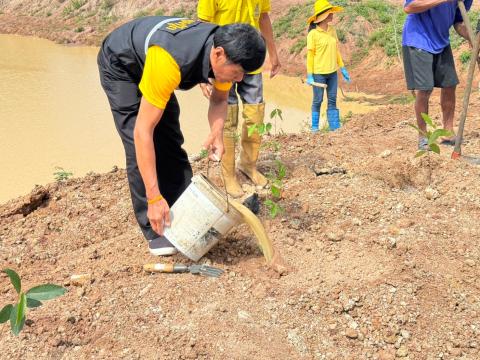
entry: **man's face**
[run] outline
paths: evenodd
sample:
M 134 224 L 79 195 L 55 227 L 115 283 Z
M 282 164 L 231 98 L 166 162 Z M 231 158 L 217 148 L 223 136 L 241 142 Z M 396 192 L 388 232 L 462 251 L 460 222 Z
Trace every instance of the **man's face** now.
M 212 68 L 215 78 L 218 82 L 239 82 L 243 79 L 244 71 L 240 65 L 229 62 L 222 47 L 218 47 L 216 48 L 212 48 L 210 56 L 210 60 Z

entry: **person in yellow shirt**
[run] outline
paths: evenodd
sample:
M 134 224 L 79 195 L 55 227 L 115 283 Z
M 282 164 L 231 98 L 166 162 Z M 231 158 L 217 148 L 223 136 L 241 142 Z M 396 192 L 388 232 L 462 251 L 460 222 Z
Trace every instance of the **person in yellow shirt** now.
M 132 20 L 110 33 L 103 42 L 97 58 L 101 83 L 109 101 L 116 127 L 125 148 L 127 173 L 135 216 L 153 255 L 171 255 L 178 252 L 164 236 L 164 227 L 170 225 L 169 209 L 191 182 L 192 172 L 186 152 L 182 149 L 183 137 L 179 122 L 179 106 L 174 93 L 174 89 L 187 90 L 201 83 L 212 83 L 213 88 L 210 98 L 208 117 L 211 131 L 204 144 L 210 159 L 220 161 L 224 151 L 223 138 L 223 129 L 227 111 L 227 97 L 233 81 L 241 81 L 244 74 L 259 68 L 263 64 L 266 53 L 266 45 L 258 31 L 252 26 L 245 24 L 235 24 L 222 26 L 181 18 L 155 16 Z
M 318 132 L 320 120 L 320 108 L 323 101 L 324 87 L 315 86 L 315 83 L 327 84 L 327 94 L 328 102 L 327 117 L 330 130 L 337 130 L 340 126 L 340 117 L 336 102 L 337 98 L 338 77 L 337 70 L 340 69 L 345 81 L 350 82 L 350 77 L 344 65 L 339 49 L 339 43 L 335 28 L 330 24 L 333 19 L 333 14 L 343 11 L 342 7 L 331 5 L 327 0 L 316 0 L 314 7 L 314 15 L 308 19 L 309 29 L 307 37 L 307 83 L 313 87 L 312 120 L 311 132 Z
M 235 175 L 235 142 L 238 123 L 238 115 L 239 109 L 237 92 L 243 104 L 243 122 L 241 138 L 241 151 L 238 169 L 250 178 L 255 185 L 263 187 L 267 184 L 267 179 L 257 169 L 256 165 L 259 153 L 261 139 L 259 134 L 255 132 L 248 137 L 248 127 L 254 124 L 263 124 L 265 108 L 263 96 L 262 68 L 255 71 L 245 75 L 242 81 L 234 83 L 230 91 L 228 102 L 228 113 L 225 125 L 224 136 L 225 153 L 222 159 L 222 172 L 227 192 L 234 197 L 239 197 L 243 195 L 243 191 Z M 247 23 L 260 30 L 265 40 L 271 64 L 270 77 L 276 76 L 281 67 L 273 37 L 271 21 L 269 16 L 270 6 L 270 0 L 199 0 L 197 10 L 199 20 L 222 25 L 236 23 Z M 208 99 L 212 87 L 201 85 L 204 94 Z

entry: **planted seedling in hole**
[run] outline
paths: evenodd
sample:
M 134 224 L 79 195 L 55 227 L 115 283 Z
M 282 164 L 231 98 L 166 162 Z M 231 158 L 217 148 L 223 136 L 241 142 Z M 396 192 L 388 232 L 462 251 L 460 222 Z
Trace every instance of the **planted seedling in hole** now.
M 408 124 L 413 128 L 423 137 L 427 138 L 428 142 L 428 148 L 436 154 L 440 154 L 440 148 L 438 144 L 438 139 L 441 137 L 445 137 L 452 136 L 453 132 L 442 128 L 438 128 L 438 127 L 432 120 L 428 114 L 422 113 L 421 115 L 427 126 L 427 130 L 425 132 L 413 124 Z M 423 155 L 428 151 L 425 150 L 420 150 L 416 153 L 415 157 L 419 157 Z
M 52 284 L 46 284 L 33 287 L 26 292 L 22 292 L 21 285 L 21 280 L 18 274 L 13 270 L 8 268 L 3 270 L 8 276 L 19 297 L 17 303 L 4 306 L 0 312 L 0 324 L 10 320 L 11 330 L 14 335 L 18 336 L 25 323 L 26 317 L 26 312 L 27 308 L 35 308 L 42 305 L 42 301 L 56 298 L 64 294 L 67 290 L 60 286 Z

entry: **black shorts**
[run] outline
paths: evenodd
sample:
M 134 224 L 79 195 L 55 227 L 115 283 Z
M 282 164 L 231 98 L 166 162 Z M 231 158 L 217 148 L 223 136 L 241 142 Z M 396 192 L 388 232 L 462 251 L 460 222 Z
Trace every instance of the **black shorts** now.
M 407 85 L 408 90 L 431 90 L 435 87 L 442 88 L 446 88 L 456 86 L 459 82 L 455 67 L 451 46 L 447 46 L 440 54 L 433 54 L 418 48 L 407 46 L 403 46 L 403 54 L 404 68 Z

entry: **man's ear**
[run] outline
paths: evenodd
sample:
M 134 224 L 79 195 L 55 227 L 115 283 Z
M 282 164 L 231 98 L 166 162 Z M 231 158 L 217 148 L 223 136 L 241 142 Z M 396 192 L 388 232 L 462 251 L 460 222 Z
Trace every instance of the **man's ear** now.
M 226 62 L 226 57 L 225 50 L 222 48 L 224 47 L 218 47 L 214 48 L 214 56 L 216 61 L 222 63 Z

